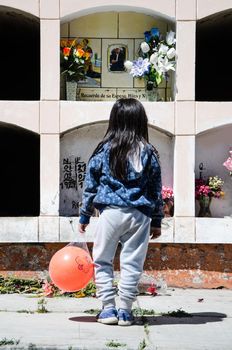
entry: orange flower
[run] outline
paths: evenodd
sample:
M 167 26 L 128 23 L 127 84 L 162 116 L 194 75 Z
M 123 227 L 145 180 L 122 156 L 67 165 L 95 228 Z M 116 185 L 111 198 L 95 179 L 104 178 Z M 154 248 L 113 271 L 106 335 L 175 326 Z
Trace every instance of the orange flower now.
M 84 53 L 85 54 L 84 50 L 83 50 L 79 48 L 79 49 L 76 50 L 76 56 L 80 58 L 83 57 Z
M 87 60 L 90 58 L 91 54 L 92 53 L 86 52 L 85 52 L 84 56 L 86 59 Z
M 63 53 L 65 57 L 69 56 L 71 49 L 68 47 L 64 47 L 63 49 Z

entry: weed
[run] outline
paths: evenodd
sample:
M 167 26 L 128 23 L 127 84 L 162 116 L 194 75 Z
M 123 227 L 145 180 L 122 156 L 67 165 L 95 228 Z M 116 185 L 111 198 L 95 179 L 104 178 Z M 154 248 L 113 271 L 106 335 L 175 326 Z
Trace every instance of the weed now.
M 143 339 L 139 344 L 138 350 L 145 350 L 147 348 L 147 344 L 145 339 Z
M 87 309 L 89 310 L 84 310 L 84 313 L 95 315 L 97 315 L 100 311 L 100 309 Z
M 112 348 L 125 347 L 126 345 L 127 344 L 117 342 L 113 340 L 109 341 L 107 344 L 106 342 L 106 346 Z
M 25 293 L 35 293 L 42 292 L 42 281 L 33 279 L 22 279 L 10 276 L 8 277 L 4 277 L 0 275 L 0 294 L 5 294 L 20 293 L 18 294 Z
M 10 339 L 4 338 L 0 340 L 0 346 L 11 345 L 18 345 L 20 341 L 21 340 Z
M 18 310 L 15 312 L 20 313 L 24 313 L 33 314 L 34 312 L 34 311 L 23 309 L 22 310 Z
M 132 310 L 134 315 L 137 316 L 142 316 L 140 315 L 145 316 L 145 315 L 148 316 L 154 316 L 158 313 L 154 312 L 156 311 L 152 309 L 144 309 L 137 307 L 139 308 L 135 308 Z
M 192 317 L 192 315 L 186 312 L 180 308 L 180 309 L 175 310 L 177 311 L 170 311 L 166 313 L 162 313 L 162 316 L 175 317 L 181 318 L 182 317 Z
M 46 309 L 46 305 L 47 303 L 44 298 L 41 298 L 38 302 L 38 307 L 36 311 L 38 312 L 36 313 L 46 313 L 50 312 Z
M 28 350 L 38 350 L 37 346 L 35 344 L 31 343 L 28 345 Z

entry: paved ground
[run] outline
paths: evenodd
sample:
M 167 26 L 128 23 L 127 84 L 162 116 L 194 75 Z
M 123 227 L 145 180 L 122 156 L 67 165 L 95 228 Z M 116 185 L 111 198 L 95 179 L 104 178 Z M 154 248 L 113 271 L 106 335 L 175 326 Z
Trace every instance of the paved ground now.
M 35 311 L 38 307 L 38 298 L 27 295 L 0 295 L 0 349 L 25 349 L 36 350 L 40 349 L 79 350 L 85 349 L 98 350 L 120 349 L 127 350 L 227 350 L 232 350 L 232 290 L 223 290 L 168 289 L 167 294 L 154 297 L 148 296 L 140 296 L 135 307 L 139 306 L 145 309 L 154 310 L 158 313 L 164 313 L 181 309 L 191 314 L 193 317 L 171 317 L 160 315 L 146 317 L 145 322 L 149 323 L 147 327 L 139 316 L 137 319 L 136 324 L 130 327 L 109 326 L 96 323 L 94 316 L 84 313 L 85 310 L 99 308 L 99 301 L 93 298 L 87 298 L 77 299 L 64 297 L 54 298 L 46 298 L 47 303 L 46 308 L 51 312 L 43 314 L 28 313 L 24 311 Z M 4 345 L 5 340 L 19 341 L 19 345 Z

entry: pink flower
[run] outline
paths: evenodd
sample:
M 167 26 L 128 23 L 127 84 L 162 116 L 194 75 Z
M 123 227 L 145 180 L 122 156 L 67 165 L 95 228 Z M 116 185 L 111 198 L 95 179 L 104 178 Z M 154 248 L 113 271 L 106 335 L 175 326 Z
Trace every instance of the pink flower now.
M 53 297 L 54 291 L 54 287 L 52 283 L 50 283 L 46 280 L 43 284 L 43 286 L 44 296 L 51 297 Z
M 174 194 L 172 188 L 164 186 L 162 186 L 162 198 L 165 199 L 172 199 L 174 198 Z
M 232 171 L 232 151 L 230 151 L 230 157 L 223 163 L 223 167 L 224 165 L 231 173 Z

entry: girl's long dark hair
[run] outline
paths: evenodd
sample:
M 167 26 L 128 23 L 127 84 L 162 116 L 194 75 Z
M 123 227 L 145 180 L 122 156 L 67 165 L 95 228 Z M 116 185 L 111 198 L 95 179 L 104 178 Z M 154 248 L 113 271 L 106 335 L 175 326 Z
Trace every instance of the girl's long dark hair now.
M 102 141 L 98 145 L 93 153 L 92 157 L 99 152 L 105 143 L 109 142 L 110 151 L 109 158 L 109 162 L 111 173 L 112 175 L 120 180 L 124 180 L 127 174 L 128 156 L 139 149 L 139 142 L 148 143 L 148 121 L 146 113 L 142 104 L 137 100 L 132 98 L 118 99 L 113 106 L 110 114 L 109 125 L 106 133 Z

